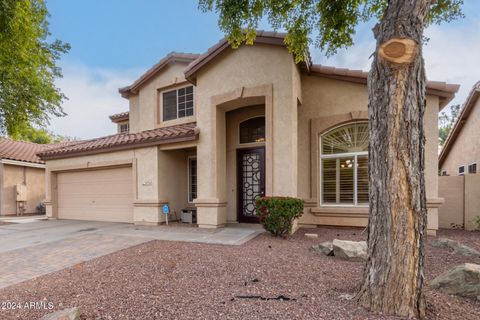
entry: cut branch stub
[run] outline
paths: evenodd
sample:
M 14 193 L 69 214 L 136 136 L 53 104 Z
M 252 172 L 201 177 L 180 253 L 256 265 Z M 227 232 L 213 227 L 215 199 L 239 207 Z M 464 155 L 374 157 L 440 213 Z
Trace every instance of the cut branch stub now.
M 394 38 L 389 40 L 381 45 L 379 49 L 379 56 L 385 60 L 393 63 L 400 64 L 406 64 L 411 63 L 414 57 L 417 52 L 417 44 L 414 40 L 410 39 L 398 39 Z

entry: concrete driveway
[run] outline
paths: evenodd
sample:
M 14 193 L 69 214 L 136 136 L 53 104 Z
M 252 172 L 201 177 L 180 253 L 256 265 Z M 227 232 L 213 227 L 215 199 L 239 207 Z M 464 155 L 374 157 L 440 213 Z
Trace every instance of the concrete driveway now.
M 215 244 L 234 245 L 240 245 L 255 237 L 263 231 L 258 226 L 242 227 L 230 227 L 218 229 L 200 229 L 193 227 L 173 225 L 148 227 L 129 224 L 85 221 L 63 220 L 39 220 L 28 223 L 0 225 L 0 289 L 4 287 L 72 266 L 91 259 L 152 240 L 182 241 Z

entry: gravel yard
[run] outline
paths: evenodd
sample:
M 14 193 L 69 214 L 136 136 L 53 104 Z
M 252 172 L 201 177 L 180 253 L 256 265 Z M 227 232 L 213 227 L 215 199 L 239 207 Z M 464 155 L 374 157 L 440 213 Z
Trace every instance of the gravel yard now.
M 343 299 L 340 295 L 354 293 L 360 285 L 363 263 L 343 261 L 333 257 L 320 256 L 310 250 L 311 245 L 336 238 L 354 240 L 366 239 L 359 229 L 345 229 L 320 228 L 299 231 L 288 240 L 275 239 L 265 233 L 241 246 L 228 246 L 158 241 L 153 241 L 133 247 L 48 275 L 0 290 L 0 303 L 14 302 L 23 304 L 32 301 L 52 302 L 55 310 L 76 306 L 80 307 L 83 319 L 389 319 L 378 315 L 371 314 L 356 306 L 354 302 Z M 480 303 L 472 300 L 449 296 L 440 292 L 427 289 L 428 319 L 480 319 Z M 459 263 L 470 262 L 480 264 L 480 258 L 469 258 L 427 245 L 427 281 Z M 439 236 L 457 240 L 480 251 L 480 233 L 451 230 L 440 231 Z M 51 310 L 0 310 L 0 319 L 37 319 Z M 315 239 L 304 237 L 305 232 L 318 233 L 319 237 Z

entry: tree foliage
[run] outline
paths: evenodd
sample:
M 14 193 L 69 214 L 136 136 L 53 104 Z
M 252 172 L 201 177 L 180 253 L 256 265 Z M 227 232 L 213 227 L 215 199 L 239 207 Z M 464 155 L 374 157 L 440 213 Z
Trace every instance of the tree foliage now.
M 339 49 L 348 47 L 352 45 L 356 26 L 360 23 L 375 19 L 381 20 L 389 0 L 271 0 L 270 0 L 199 0 L 199 8 L 204 11 L 216 11 L 219 15 L 219 28 L 227 34 L 227 38 L 234 48 L 244 43 L 253 44 L 259 24 L 265 17 L 274 29 L 283 29 L 287 31 L 285 42 L 288 48 L 294 55 L 297 62 L 304 60 L 309 46 L 314 45 L 322 50 L 327 56 L 335 54 Z M 461 9 L 464 0 L 438 0 L 431 4 L 427 20 L 427 24 L 446 22 L 463 16 Z
M 45 2 L 41 0 L 0 0 L 0 133 L 7 133 L 12 136 L 22 134 L 22 130 L 29 130 L 36 126 L 39 127 L 47 125 L 51 116 L 64 116 L 65 114 L 61 107 L 62 101 L 66 98 L 54 84 L 55 79 L 62 76 L 61 69 L 57 66 L 57 62 L 62 54 L 69 50 L 69 45 L 58 40 L 50 41 L 47 21 L 48 13 Z
M 461 109 L 459 104 L 450 107 L 450 114 L 446 111 L 442 111 L 440 115 L 439 116 L 439 142 L 440 146 L 443 146 L 450 132 L 451 131 L 456 120 L 457 119 Z
M 27 141 L 39 144 L 47 144 L 58 143 L 64 141 L 70 141 L 75 139 L 73 138 L 56 134 L 49 131 L 44 128 L 36 128 L 27 124 L 24 128 L 18 128 L 15 133 L 12 134 L 8 137 L 14 140 Z

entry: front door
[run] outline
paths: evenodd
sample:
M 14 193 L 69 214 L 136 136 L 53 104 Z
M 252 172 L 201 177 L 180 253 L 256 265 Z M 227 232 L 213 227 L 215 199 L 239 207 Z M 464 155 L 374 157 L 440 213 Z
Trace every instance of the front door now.
M 258 222 L 255 209 L 255 201 L 258 196 L 263 196 L 265 193 L 265 147 L 255 147 L 257 148 L 237 149 L 237 180 L 238 184 L 237 189 L 238 196 L 237 209 L 238 211 L 237 216 L 239 222 Z

